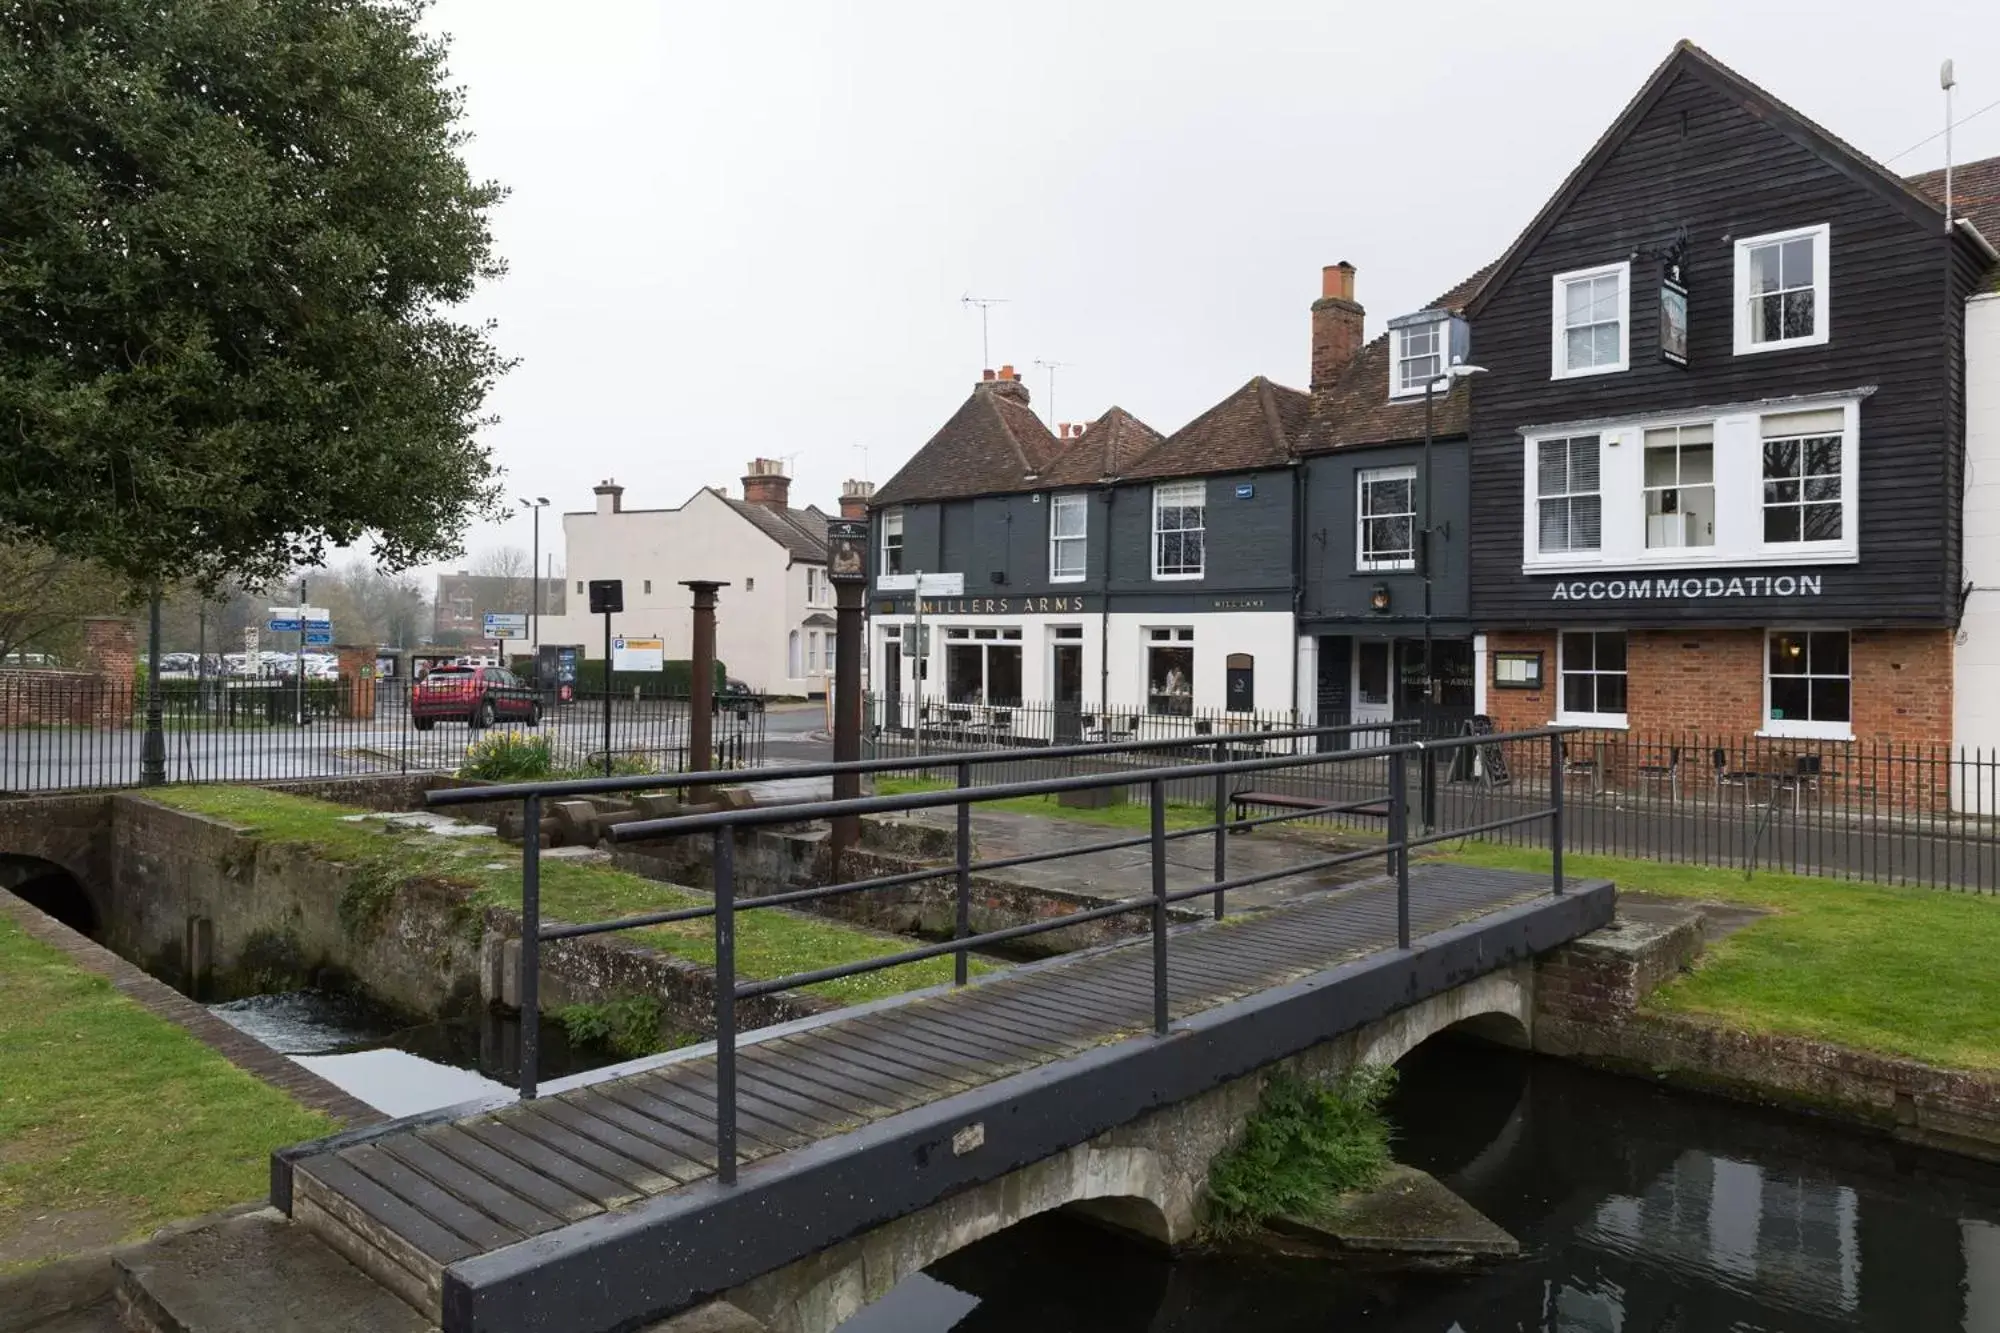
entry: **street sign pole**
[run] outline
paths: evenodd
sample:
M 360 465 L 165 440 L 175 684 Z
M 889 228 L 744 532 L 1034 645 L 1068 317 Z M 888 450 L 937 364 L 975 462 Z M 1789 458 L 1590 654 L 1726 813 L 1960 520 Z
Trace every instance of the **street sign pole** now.
M 915 734 L 915 757 L 922 758 L 924 739 L 924 689 L 927 673 L 927 644 L 924 634 L 922 582 L 924 573 L 918 569 L 913 590 L 913 631 L 915 638 L 914 666 L 916 705 Z
M 299 629 L 295 665 L 295 692 L 297 713 L 296 725 L 305 725 L 305 686 L 303 670 L 303 658 L 307 631 L 306 620 L 308 606 L 306 581 L 302 578 L 299 587 Z
M 604 652 L 603 705 L 603 758 L 604 776 L 609 777 L 612 773 L 612 683 L 613 679 L 612 638 L 612 612 L 605 611 L 603 626 Z

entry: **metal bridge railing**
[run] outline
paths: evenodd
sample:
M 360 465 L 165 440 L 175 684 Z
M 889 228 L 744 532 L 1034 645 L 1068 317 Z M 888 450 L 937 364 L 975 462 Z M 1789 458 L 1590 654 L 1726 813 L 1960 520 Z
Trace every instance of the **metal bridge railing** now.
M 975 786 L 971 775 L 979 765 L 1017 761 L 1014 752 L 982 752 L 795 766 L 775 770 L 669 774 L 537 782 L 431 791 L 425 801 L 435 808 L 519 799 L 522 812 L 521 1056 L 519 1094 L 531 1100 L 538 1089 L 540 944 L 699 918 L 714 920 L 717 1174 L 725 1185 L 736 1180 L 736 1004 L 771 993 L 953 955 L 956 985 L 968 984 L 971 952 L 1067 927 L 1143 912 L 1151 914 L 1153 1026 L 1159 1036 L 1168 1033 L 1168 908 L 1204 896 L 1220 919 L 1229 891 L 1382 857 L 1397 889 L 1397 948 L 1411 947 L 1409 853 L 1421 846 L 1546 821 L 1552 857 L 1551 892 L 1563 893 L 1564 739 L 1570 729 L 1556 728 L 1340 750 L 1299 749 L 1293 742 L 1353 731 L 1381 732 L 1381 724 L 1240 734 L 1213 741 L 1211 760 Z M 545 798 L 936 769 L 955 770 L 955 788 L 709 812 L 615 824 L 609 836 L 618 843 L 706 834 L 712 839 L 713 898 L 710 904 L 593 922 L 543 926 L 540 907 L 540 808 Z M 747 982 L 737 979 L 736 914 L 949 877 L 956 882 L 953 938 L 855 962 Z M 736 830 L 950 807 L 958 812 L 953 864 L 738 899 L 734 866 Z M 970 931 L 970 887 L 975 873 L 1144 845 L 1152 847 L 1150 893 L 1066 914 L 975 934 Z M 1049 851 L 973 861 L 969 818 L 975 804 L 1109 787 L 1145 787 L 1151 804 L 1148 832 Z M 1547 744 L 1547 803 L 1462 827 L 1411 832 L 1411 760 L 1433 777 L 1439 760 L 1467 747 L 1497 758 L 1499 747 Z M 1362 803 L 1378 806 L 1388 825 L 1385 843 L 1246 874 L 1228 875 L 1227 838 L 1231 831 L 1358 808 Z M 1336 798 L 1269 816 L 1231 820 L 1232 780 L 1288 770 L 1380 763 L 1385 791 L 1370 803 Z M 1169 891 L 1165 848 L 1171 840 L 1212 836 L 1215 849 L 1211 882 Z M 1214 821 L 1170 832 L 1166 827 L 1168 783 L 1205 779 L 1213 783 Z M 1086 757 L 1189 748 L 1184 738 L 1160 741 L 1047 748 L 1047 758 Z M 1248 751 L 1252 745 L 1282 747 L 1278 753 Z

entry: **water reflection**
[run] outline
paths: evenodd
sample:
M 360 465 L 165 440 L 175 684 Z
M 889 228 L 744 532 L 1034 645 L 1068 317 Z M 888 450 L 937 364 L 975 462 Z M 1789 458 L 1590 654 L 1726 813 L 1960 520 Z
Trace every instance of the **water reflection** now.
M 1041 1333 L 1279 1333 L 1359 1327 L 1397 1333 L 1811 1333 L 1839 1330 L 2000 1332 L 2000 1170 L 1806 1121 L 1478 1046 L 1433 1044 L 1409 1057 L 1395 1107 L 1400 1158 L 1431 1170 L 1523 1241 L 1525 1259 L 1464 1275 L 1366 1275 L 1236 1260 L 1169 1261 L 1062 1216 L 1037 1219 L 950 1257 L 843 1327 L 843 1333 L 964 1333 L 1026 1328 Z
M 407 1027 L 358 998 L 314 989 L 254 997 L 212 1006 L 210 1011 L 273 1050 L 290 1057 L 349 1094 L 390 1116 L 407 1115 L 509 1091 L 518 1074 L 518 1023 L 512 1019 L 484 1012 L 452 1020 Z M 547 1079 L 609 1064 L 613 1057 L 569 1048 L 557 1024 L 542 1026 L 540 1066 Z

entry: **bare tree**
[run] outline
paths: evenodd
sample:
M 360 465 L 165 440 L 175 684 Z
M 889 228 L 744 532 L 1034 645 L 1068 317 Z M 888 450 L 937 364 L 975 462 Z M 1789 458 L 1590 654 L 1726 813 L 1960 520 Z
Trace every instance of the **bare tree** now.
M 484 550 L 471 562 L 470 571 L 474 576 L 507 580 L 490 609 L 499 610 L 526 610 L 532 602 L 534 571 L 530 554 L 518 546 L 504 545 Z
M 91 564 L 59 555 L 45 547 L 28 543 L 0 543 L 0 660 L 15 652 L 44 651 L 62 660 L 74 655 L 81 641 L 81 622 L 86 616 L 119 613 L 128 609 L 128 587 L 123 581 Z

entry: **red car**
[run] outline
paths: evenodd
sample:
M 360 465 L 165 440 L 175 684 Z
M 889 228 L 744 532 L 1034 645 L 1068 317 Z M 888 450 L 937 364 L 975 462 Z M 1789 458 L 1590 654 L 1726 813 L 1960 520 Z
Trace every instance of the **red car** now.
M 507 670 L 491 667 L 455 666 L 437 666 L 413 687 L 410 699 L 410 715 L 417 730 L 430 730 L 438 720 L 464 721 L 473 729 L 491 726 L 502 720 L 525 722 L 529 726 L 537 726 L 541 718 L 541 705 L 533 690 Z

